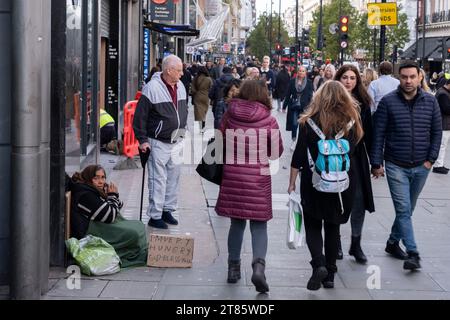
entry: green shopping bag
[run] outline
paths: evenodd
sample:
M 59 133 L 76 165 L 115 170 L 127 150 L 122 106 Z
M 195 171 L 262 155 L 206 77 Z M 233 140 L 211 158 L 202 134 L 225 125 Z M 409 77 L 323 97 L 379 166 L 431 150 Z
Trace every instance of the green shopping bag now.
M 66 245 L 68 250 L 80 267 L 82 273 L 89 276 L 94 275 L 103 275 L 116 273 L 120 271 L 120 259 L 112 246 L 102 239 L 88 234 L 85 238 L 79 240 L 75 238 L 71 238 L 66 241 Z

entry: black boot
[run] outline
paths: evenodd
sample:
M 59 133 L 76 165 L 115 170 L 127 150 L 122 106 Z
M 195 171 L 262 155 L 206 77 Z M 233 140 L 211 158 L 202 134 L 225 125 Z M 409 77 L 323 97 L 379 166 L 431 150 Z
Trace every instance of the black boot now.
M 334 288 L 334 277 L 335 273 L 332 271 L 328 270 L 328 275 L 322 280 L 322 284 L 324 288 Z
M 265 260 L 261 258 L 256 258 L 253 262 L 252 264 L 253 272 L 251 279 L 252 282 L 255 286 L 257 292 L 264 293 L 270 290 L 266 281 L 265 273 Z
M 338 243 L 338 248 L 337 255 L 336 259 L 338 260 L 342 260 L 343 258 L 343 254 L 341 242 L 341 237 L 339 234 Z
M 230 283 L 236 283 L 240 278 L 241 280 L 240 261 L 241 260 L 229 260 L 228 263 L 228 275 L 227 282 Z
M 326 278 L 328 274 L 328 270 L 325 266 L 325 258 L 326 257 L 323 256 L 314 258 L 313 259 L 310 263 L 313 267 L 313 271 L 312 275 L 307 284 L 307 289 L 310 290 L 316 290 L 320 289 L 321 285 L 321 282 Z
M 349 255 L 351 255 L 355 257 L 357 263 L 364 264 L 367 262 L 367 258 L 361 248 L 360 244 L 361 236 L 355 237 L 356 236 L 352 236 L 351 245 L 349 252 Z

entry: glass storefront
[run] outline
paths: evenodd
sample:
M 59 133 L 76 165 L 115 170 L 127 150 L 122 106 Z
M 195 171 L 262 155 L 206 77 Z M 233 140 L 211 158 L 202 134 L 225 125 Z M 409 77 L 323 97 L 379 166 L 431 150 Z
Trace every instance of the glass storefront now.
M 96 127 L 98 94 L 93 94 L 94 90 L 98 90 L 98 86 L 93 86 L 96 79 L 95 74 L 99 71 L 96 65 L 97 59 L 94 59 L 98 49 L 94 42 L 98 38 L 94 36 L 95 26 L 94 16 L 96 8 L 93 0 L 66 0 L 67 9 L 66 74 L 66 163 L 66 171 L 71 172 L 77 171 L 85 164 L 96 160 L 96 152 L 97 132 Z

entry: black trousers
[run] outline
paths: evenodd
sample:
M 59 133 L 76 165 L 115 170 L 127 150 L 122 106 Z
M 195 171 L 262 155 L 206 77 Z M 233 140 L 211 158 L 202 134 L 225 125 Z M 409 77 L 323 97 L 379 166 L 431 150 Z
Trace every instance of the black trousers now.
M 115 125 L 108 125 L 110 124 L 103 126 L 100 130 L 100 142 L 101 146 L 108 144 L 111 141 L 117 138 Z
M 315 268 L 325 265 L 329 272 L 337 272 L 336 260 L 338 251 L 339 231 L 339 225 L 329 223 L 322 220 L 316 219 L 304 212 L 304 217 L 306 240 L 312 258 L 311 265 Z M 322 235 L 322 227 L 324 228 L 325 242 L 325 247 Z M 325 256 L 323 253 L 323 247 L 325 250 Z

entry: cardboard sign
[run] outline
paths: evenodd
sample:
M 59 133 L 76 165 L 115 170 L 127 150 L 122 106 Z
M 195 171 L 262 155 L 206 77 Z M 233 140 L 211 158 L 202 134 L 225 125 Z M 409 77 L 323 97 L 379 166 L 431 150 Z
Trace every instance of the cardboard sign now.
M 153 267 L 180 268 L 188 268 L 192 267 L 194 244 L 194 240 L 191 236 L 177 235 L 171 235 L 151 234 L 150 236 L 147 265 Z

